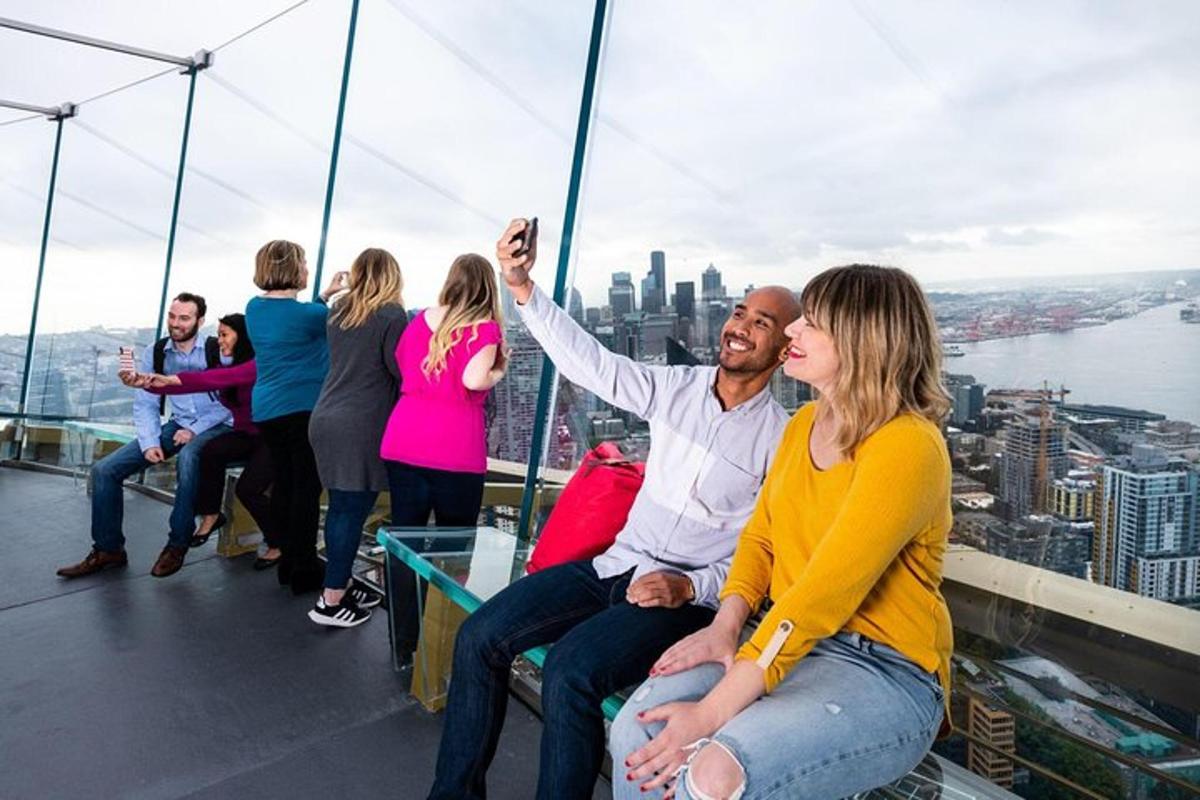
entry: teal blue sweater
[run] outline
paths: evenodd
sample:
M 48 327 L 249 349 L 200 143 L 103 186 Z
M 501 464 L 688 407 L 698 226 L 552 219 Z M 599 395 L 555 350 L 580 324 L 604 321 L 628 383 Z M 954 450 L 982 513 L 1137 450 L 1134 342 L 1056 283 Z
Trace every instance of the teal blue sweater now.
M 294 299 L 255 297 L 248 302 L 245 313 L 247 331 L 254 347 L 258 372 L 252 395 L 252 416 L 256 423 L 295 413 L 310 411 L 314 408 L 329 366 L 329 357 L 326 336 L 327 307 L 322 303 L 303 303 Z

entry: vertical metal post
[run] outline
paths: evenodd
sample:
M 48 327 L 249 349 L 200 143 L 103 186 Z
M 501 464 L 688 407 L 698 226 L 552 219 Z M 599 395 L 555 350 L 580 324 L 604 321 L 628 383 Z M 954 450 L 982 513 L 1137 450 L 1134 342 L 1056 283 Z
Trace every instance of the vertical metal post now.
M 41 242 L 37 274 L 28 336 L 27 340 L 18 407 L 18 414 L 25 414 L 32 369 L 34 345 L 48 244 L 56 181 L 61 145 L 64 116 L 61 112 L 54 119 L 56 126 L 56 132 Z
M 595 90 L 607 21 L 608 0 L 596 0 L 579 115 L 560 246 L 553 295 L 554 303 L 565 307 L 570 260 L 591 125 L 595 112 L 594 105 Z M 521 542 L 530 539 L 533 500 L 546 441 L 546 433 L 555 391 L 556 370 L 549 358 L 544 358 L 534 420 L 534 425 L 517 532 Z
M 313 280 L 313 298 L 315 301 L 319 293 L 327 242 L 327 237 L 334 195 L 344 116 L 349 84 L 359 5 L 359 0 L 352 0 L 348 34 L 345 52 L 342 79 L 332 147 L 316 268 Z
M 162 287 L 159 310 L 155 330 L 155 339 L 162 335 L 173 258 L 182 188 L 184 178 L 194 100 L 195 89 L 198 67 L 194 66 L 188 70 L 189 85 L 179 162 L 177 171 Z

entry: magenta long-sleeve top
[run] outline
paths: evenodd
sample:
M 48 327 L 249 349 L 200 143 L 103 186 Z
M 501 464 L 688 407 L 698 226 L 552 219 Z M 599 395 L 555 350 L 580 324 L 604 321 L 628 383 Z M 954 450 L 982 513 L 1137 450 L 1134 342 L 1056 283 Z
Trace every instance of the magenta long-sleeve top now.
M 198 371 L 177 373 L 181 385 L 147 389 L 152 393 L 168 395 L 188 394 L 206 392 L 221 392 L 219 401 L 231 411 L 235 430 L 250 433 L 258 432 L 251 418 L 251 396 L 257 373 L 255 359 L 237 365 Z M 232 401 L 223 393 L 227 389 L 236 389 L 236 396 Z

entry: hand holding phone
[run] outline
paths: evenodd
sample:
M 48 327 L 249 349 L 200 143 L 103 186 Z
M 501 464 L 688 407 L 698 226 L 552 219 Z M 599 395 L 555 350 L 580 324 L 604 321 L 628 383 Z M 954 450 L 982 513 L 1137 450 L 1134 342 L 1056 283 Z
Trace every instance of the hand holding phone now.
M 526 255 L 535 247 L 538 234 L 538 219 L 537 216 L 530 218 L 525 228 L 514 235 L 511 241 L 516 242 L 520 242 L 521 246 L 513 252 L 513 257 L 518 257 Z
M 133 352 L 133 348 L 129 346 L 121 346 L 119 349 L 119 360 L 118 373 L 131 373 L 136 371 Z

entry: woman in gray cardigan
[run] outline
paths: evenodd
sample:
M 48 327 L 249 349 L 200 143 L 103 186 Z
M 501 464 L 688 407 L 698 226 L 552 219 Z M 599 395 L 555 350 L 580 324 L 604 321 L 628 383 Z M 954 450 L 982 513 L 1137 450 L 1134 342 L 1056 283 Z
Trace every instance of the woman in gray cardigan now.
M 325 527 L 327 565 L 323 591 L 309 617 L 318 624 L 336 627 L 355 627 L 370 618 L 370 608 L 380 604 L 378 595 L 351 585 L 352 568 L 364 524 L 381 490 L 387 489 L 387 476 L 378 451 L 386 423 L 398 396 L 399 372 L 395 359 L 396 346 L 408 320 L 402 304 L 402 278 L 396 259 L 384 249 L 363 250 L 350 267 L 348 292 L 333 302 L 327 325 L 330 367 L 310 420 L 309 434 L 321 480 L 330 497 Z

